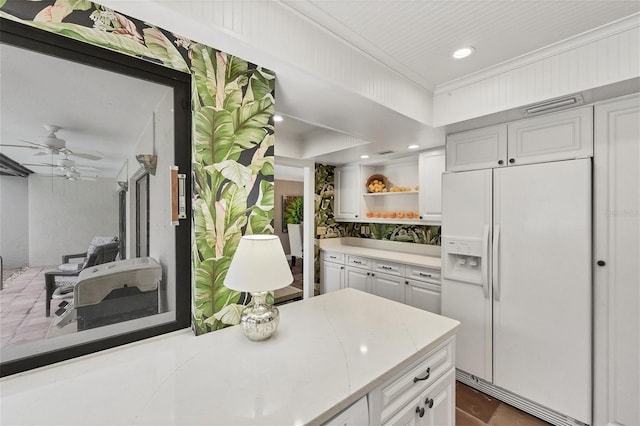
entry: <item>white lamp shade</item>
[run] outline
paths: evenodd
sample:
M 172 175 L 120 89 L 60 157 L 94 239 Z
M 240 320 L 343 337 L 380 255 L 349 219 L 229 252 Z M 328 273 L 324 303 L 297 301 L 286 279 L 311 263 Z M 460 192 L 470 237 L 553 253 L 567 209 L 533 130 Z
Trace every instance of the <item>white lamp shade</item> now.
M 224 281 L 224 285 L 233 290 L 249 292 L 260 292 L 276 290 L 288 286 L 293 282 L 293 277 L 278 235 L 249 235 L 242 237 L 231 263 Z

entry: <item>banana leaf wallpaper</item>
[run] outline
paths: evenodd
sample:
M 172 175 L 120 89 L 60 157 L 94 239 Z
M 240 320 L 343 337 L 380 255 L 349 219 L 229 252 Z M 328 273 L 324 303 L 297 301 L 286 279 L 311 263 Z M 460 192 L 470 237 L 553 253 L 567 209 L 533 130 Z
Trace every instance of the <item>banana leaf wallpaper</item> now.
M 222 284 L 242 234 L 273 233 L 274 185 L 274 132 L 273 123 L 275 76 L 272 71 L 136 19 L 87 0 L 46 0 L 42 1 L 0 0 L 0 16 L 35 27 L 191 74 L 193 110 L 192 121 L 193 224 L 192 247 L 193 278 L 192 289 L 192 323 L 197 335 L 238 323 L 241 310 L 248 300 L 245 294 L 230 290 Z

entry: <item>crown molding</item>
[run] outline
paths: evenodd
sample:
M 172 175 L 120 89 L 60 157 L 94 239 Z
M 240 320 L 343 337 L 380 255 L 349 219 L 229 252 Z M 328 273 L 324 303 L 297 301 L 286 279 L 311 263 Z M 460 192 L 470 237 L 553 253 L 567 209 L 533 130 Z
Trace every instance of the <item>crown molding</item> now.
M 441 84 L 437 86 L 434 93 L 436 96 L 488 79 L 543 60 L 562 53 L 578 48 L 632 29 L 640 27 L 640 13 L 636 13 L 626 17 L 593 29 L 528 53 L 508 60 L 485 69 L 445 83 Z

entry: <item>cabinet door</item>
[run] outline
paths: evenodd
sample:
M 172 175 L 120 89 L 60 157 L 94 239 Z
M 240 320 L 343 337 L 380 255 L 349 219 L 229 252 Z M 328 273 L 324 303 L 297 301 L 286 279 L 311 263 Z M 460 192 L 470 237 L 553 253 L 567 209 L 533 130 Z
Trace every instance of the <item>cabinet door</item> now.
M 346 266 L 345 269 L 345 279 L 344 286 L 347 288 L 352 288 L 366 292 L 370 292 L 369 286 L 370 272 L 366 270 L 358 268 Z
M 424 411 L 422 417 L 420 417 L 421 410 L 425 410 L 423 403 L 422 397 L 418 397 L 400 411 L 393 417 L 388 422 L 384 423 L 384 426 L 420 426 L 424 425 Z
M 361 188 L 359 176 L 359 165 L 352 166 L 336 167 L 335 172 L 335 210 L 334 214 L 336 219 L 349 219 L 354 220 L 358 218 L 359 212 L 361 193 Z
M 594 280 L 595 334 L 594 357 L 595 372 L 594 383 L 594 424 L 640 425 L 640 331 L 640 270 L 637 263 L 640 258 L 640 125 L 640 97 L 635 95 L 598 104 L 595 108 L 594 207 L 595 253 Z
M 443 151 L 436 151 L 432 152 L 426 152 L 419 155 L 419 209 L 420 219 L 428 221 L 435 221 L 439 222 L 441 219 L 441 190 L 442 174 L 445 169 L 445 156 Z
M 387 274 L 377 273 L 371 273 L 371 293 L 379 296 L 402 303 L 404 303 L 404 278 L 402 277 Z
M 510 165 L 518 165 L 589 157 L 593 156 L 593 110 L 590 106 L 513 122 L 508 125 L 508 160 Z
M 507 125 L 499 125 L 447 135 L 446 144 L 446 170 L 450 172 L 491 168 L 505 166 L 507 157 Z
M 439 285 L 430 284 L 410 279 L 406 279 L 405 296 L 405 304 L 438 314 L 441 314 L 441 290 Z
M 423 402 L 425 405 L 425 414 L 423 424 L 426 426 L 455 425 L 455 373 L 453 369 L 446 375 L 425 392 Z
M 339 264 L 326 261 L 322 262 L 321 281 L 321 290 L 322 294 L 338 290 L 344 288 L 344 266 L 340 264 Z
M 455 369 L 451 368 L 447 373 L 417 398 L 413 400 L 391 418 L 385 425 L 439 426 L 448 425 L 455 425 Z

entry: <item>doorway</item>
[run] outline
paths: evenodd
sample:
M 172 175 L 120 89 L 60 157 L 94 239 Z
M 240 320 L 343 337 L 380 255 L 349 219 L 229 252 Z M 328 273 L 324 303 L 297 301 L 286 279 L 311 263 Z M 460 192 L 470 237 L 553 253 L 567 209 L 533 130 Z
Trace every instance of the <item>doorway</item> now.
M 136 180 L 136 232 L 136 257 L 149 257 L 149 174 L 145 173 Z

